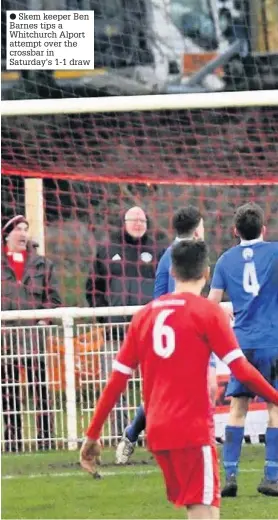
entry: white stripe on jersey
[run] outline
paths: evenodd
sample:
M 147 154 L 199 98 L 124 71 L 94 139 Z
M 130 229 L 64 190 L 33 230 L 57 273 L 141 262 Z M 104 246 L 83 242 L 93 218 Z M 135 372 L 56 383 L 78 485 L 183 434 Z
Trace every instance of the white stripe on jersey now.
M 116 370 L 126 375 L 132 375 L 132 371 L 133 372 L 131 368 L 121 363 L 114 359 L 112 367 L 114 371 L 115 370 Z
M 237 348 L 238 349 L 235 349 L 222 358 L 222 361 L 228 365 L 235 360 L 241 357 L 245 357 L 241 349 Z

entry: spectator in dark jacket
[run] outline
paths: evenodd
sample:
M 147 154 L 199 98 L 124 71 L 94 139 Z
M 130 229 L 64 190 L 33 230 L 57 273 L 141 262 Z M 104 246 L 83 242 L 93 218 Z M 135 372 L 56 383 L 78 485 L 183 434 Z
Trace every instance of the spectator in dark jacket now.
M 22 423 L 21 419 L 22 407 L 22 389 L 20 385 L 20 368 L 24 365 L 29 389 L 33 391 L 34 407 L 37 412 L 36 416 L 37 436 L 38 446 L 43 449 L 51 447 L 52 423 L 52 415 L 50 409 L 49 393 L 46 382 L 45 341 L 42 327 L 31 327 L 35 325 L 46 325 L 42 321 L 38 323 L 34 320 L 19 321 L 2 323 L 2 356 L 1 365 L 2 399 L 5 447 L 6 451 L 22 451 Z M 61 301 L 52 262 L 37 254 L 36 248 L 28 239 L 28 222 L 24 216 L 18 215 L 10 220 L 2 229 L 3 246 L 1 279 L 2 285 L 1 303 L 3 311 L 54 308 L 61 305 Z
M 111 235 L 109 244 L 101 246 L 97 252 L 97 256 L 86 284 L 86 296 L 89 306 L 95 307 L 110 306 L 122 306 L 143 305 L 149 302 L 153 297 L 155 272 L 159 254 L 157 250 L 157 246 L 147 230 L 147 218 L 145 212 L 139 207 L 133 207 L 125 213 L 123 229 Z
M 140 207 L 132 207 L 125 214 L 123 228 L 118 232 L 111 235 L 109 244 L 101 246 L 97 252 L 97 256 L 89 275 L 86 286 L 86 297 L 90 307 L 104 307 L 144 305 L 153 299 L 154 283 L 156 266 L 160 255 L 153 239 L 147 229 L 148 225 L 146 214 Z M 120 342 L 123 336 L 123 328 L 115 325 L 110 340 L 105 342 L 104 351 L 101 356 L 102 364 L 102 379 L 106 380 L 112 368 L 112 361 L 120 346 Z M 116 440 L 120 437 L 122 429 L 129 422 L 124 409 L 126 405 L 123 395 L 120 404 L 118 403 L 111 421 L 112 425 L 112 434 Z M 116 323 L 129 322 L 131 317 L 116 316 L 111 318 L 107 321 Z

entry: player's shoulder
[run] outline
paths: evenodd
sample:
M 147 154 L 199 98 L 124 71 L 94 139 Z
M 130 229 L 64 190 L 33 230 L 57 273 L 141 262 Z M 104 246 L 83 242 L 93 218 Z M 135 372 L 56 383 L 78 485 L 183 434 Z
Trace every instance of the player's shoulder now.
M 167 248 L 164 252 L 164 256 L 166 253 L 166 255 L 170 255 L 173 248 L 173 246 L 174 246 L 178 243 L 178 239 L 175 239 Z
M 201 296 L 199 297 L 195 297 L 197 298 L 196 302 L 198 305 L 198 312 L 199 310 L 203 311 L 206 316 L 210 315 L 219 314 L 219 310 L 220 310 L 220 314 L 222 310 L 218 303 L 215 302 L 205 297 Z
M 278 254 L 278 241 L 265 241 L 261 243 L 263 244 L 263 246 L 275 254 L 275 255 Z
M 150 302 L 146 304 L 133 315 L 132 322 L 133 327 L 138 328 L 139 328 L 141 323 L 149 316 L 153 308 L 153 302 L 159 301 L 160 300 L 165 299 L 170 295 L 168 294 L 166 295 L 160 296 L 160 297 L 150 301 Z
M 238 250 L 240 255 L 246 260 L 252 259 L 252 256 L 259 252 L 271 257 L 273 256 L 276 257 L 278 253 L 278 241 L 274 242 L 261 240 L 252 240 L 248 241 L 243 241 L 237 246 L 236 246 Z
M 263 256 L 269 261 L 276 260 L 278 257 L 278 242 L 256 241 L 243 241 L 239 244 L 232 247 L 226 250 L 219 258 L 216 263 L 216 268 L 224 270 L 226 272 L 230 270 L 231 266 L 236 265 L 240 261 L 245 261 L 252 260 L 253 257 L 256 256 L 256 252 L 263 251 Z
M 205 328 L 209 327 L 214 326 L 215 323 L 227 322 L 227 313 L 223 310 L 219 304 L 203 296 L 192 295 L 190 299 L 195 322 L 199 324 L 200 328 L 205 327 Z
M 156 311 L 158 312 L 164 308 L 168 308 L 172 306 L 180 307 L 186 305 L 186 299 L 184 294 L 167 293 L 163 295 L 156 298 L 147 304 L 141 309 L 136 313 L 136 316 L 139 321 L 145 318 L 150 315 L 150 312 Z
M 166 249 L 163 254 L 163 256 L 166 256 L 171 254 L 171 252 L 173 244 L 170 244 Z
M 171 248 L 172 246 L 171 245 L 169 246 L 165 249 L 161 255 L 159 262 L 159 263 L 163 262 L 169 258 L 171 253 Z
M 257 246 L 258 242 L 254 243 L 251 239 L 251 241 L 243 241 L 240 243 L 229 248 L 225 251 L 222 254 L 219 258 L 218 261 L 220 263 L 226 262 L 231 260 L 232 258 L 236 257 L 241 256 L 245 257 L 246 253 L 243 252 L 251 249 L 255 246 Z M 269 248 L 268 244 L 273 244 L 275 243 L 261 241 L 259 244 L 264 247 L 264 245 Z
M 230 262 L 232 258 L 240 254 L 240 249 L 239 245 L 237 245 L 229 248 L 221 254 L 216 263 L 219 266 L 225 265 L 225 264 Z
M 167 294 L 153 300 L 145 305 L 133 315 L 131 325 L 132 323 L 132 330 L 137 331 L 141 330 L 141 327 L 144 322 L 146 322 L 152 313 L 153 309 L 153 302 L 156 302 L 164 299 L 168 297 L 169 295 Z
M 200 319 L 204 326 L 210 329 L 221 324 L 226 325 L 230 323 L 230 319 L 228 315 L 227 309 L 223 309 L 223 304 L 219 305 L 220 304 L 206 298 L 203 298 L 203 302 L 198 303 L 198 312 L 200 316 Z
M 172 293 L 167 294 L 159 297 L 147 304 L 134 315 L 132 322 L 134 328 L 140 330 L 143 323 L 145 323 L 150 317 L 154 318 L 159 312 L 170 307 L 175 308 L 181 308 L 184 306 L 190 306 L 192 311 L 198 318 L 202 322 L 208 322 L 211 318 L 223 316 L 223 311 L 218 304 L 202 296 L 191 294 L 193 293 L 182 293 L 178 294 Z
M 150 309 L 155 310 L 157 309 L 158 311 L 166 307 L 186 307 L 190 306 L 191 309 L 201 315 L 207 315 L 207 313 L 214 312 L 214 309 L 219 309 L 219 305 L 209 300 L 205 296 L 198 295 L 191 293 L 169 293 L 156 299 L 151 302 L 144 308 L 147 315 Z
M 263 260 L 264 258 L 265 263 L 269 263 L 274 266 L 275 270 L 276 269 L 278 268 L 278 243 L 277 241 L 275 242 L 263 242 L 264 246 L 262 254 Z

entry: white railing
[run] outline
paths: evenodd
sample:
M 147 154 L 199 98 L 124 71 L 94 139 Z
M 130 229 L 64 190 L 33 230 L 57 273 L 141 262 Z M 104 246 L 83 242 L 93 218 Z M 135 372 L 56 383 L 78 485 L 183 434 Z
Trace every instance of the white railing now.
M 113 308 L 63 308 L 42 310 L 10 311 L 1 312 L 2 328 L 1 335 L 2 342 L 1 385 L 3 409 L 2 418 L 2 448 L 8 451 L 59 448 L 77 449 L 78 440 L 83 437 L 98 398 L 108 378 L 113 358 L 119 349 L 123 337 L 129 323 L 120 321 L 116 323 L 97 323 L 95 318 L 106 318 L 114 316 L 131 316 L 142 307 L 115 307 Z M 141 378 L 138 370 L 131 380 L 127 391 L 117 404 L 111 414 L 103 433 L 103 440 L 111 445 L 119 439 L 127 422 L 130 421 L 141 399 Z M 61 324 L 50 325 L 27 325 L 27 320 L 37 321 L 50 319 Z M 80 323 L 82 318 L 86 318 L 86 323 Z
M 1 332 L 2 340 L 1 387 L 3 408 L 2 419 L 2 448 L 8 451 L 57 448 L 77 449 L 78 439 L 83 437 L 97 400 L 108 378 L 112 365 L 112 359 L 120 348 L 121 340 L 128 324 L 120 322 L 111 324 L 87 323 L 76 323 L 77 320 L 92 318 L 115 316 L 131 316 L 142 307 L 115 307 L 113 308 L 66 308 L 1 312 L 2 328 Z M 110 445 L 120 437 L 127 422 L 131 420 L 134 412 L 140 401 L 141 381 L 137 372 L 131 381 L 128 392 L 122 397 L 110 416 L 103 437 Z M 36 322 L 49 319 L 61 325 L 24 325 L 29 320 Z
M 99 307 L 95 308 L 77 307 L 50 309 L 27 310 L 7 311 L 1 311 L 1 320 L 5 321 L 26 320 L 44 320 L 42 319 L 62 320 L 92 317 L 99 317 L 130 316 L 134 314 L 143 307 L 141 306 L 123 306 L 119 307 Z M 229 304 L 220 304 L 223 305 L 231 305 Z

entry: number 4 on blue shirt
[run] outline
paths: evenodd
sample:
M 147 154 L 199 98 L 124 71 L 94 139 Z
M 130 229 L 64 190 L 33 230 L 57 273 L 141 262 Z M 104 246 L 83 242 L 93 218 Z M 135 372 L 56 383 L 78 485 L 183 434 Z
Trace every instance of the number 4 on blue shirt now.
M 220 257 L 216 264 L 211 285 L 211 289 L 220 289 L 226 292 L 233 306 L 235 319 L 234 329 L 242 349 L 272 348 L 278 346 L 278 242 L 266 242 L 261 239 L 247 241 L 243 240 L 239 245 L 228 250 Z

